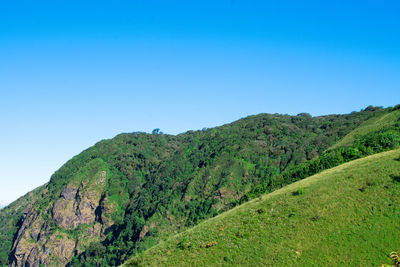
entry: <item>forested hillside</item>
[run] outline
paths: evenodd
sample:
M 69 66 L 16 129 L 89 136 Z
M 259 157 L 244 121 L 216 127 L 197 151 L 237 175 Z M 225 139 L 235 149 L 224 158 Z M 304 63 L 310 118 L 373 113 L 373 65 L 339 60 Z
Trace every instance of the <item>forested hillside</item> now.
M 174 237 L 165 242 L 142 253 L 128 262 L 124 267 L 137 266 L 380 266 L 384 263 L 390 263 L 389 254 L 400 247 L 400 212 L 398 208 L 400 204 L 400 150 L 398 149 L 350 162 L 295 183 L 269 194 L 260 197 L 222 214 Z
M 201 131 L 191 131 L 175 136 L 163 134 L 156 130 L 153 134 L 140 133 L 122 134 L 110 140 L 104 140 L 71 159 L 52 176 L 50 182 L 42 189 L 36 202 L 25 210 L 25 214 L 16 213 L 19 224 L 10 226 L 0 223 L 8 234 L 2 234 L 7 243 L 13 243 L 12 247 L 1 248 L 1 262 L 9 261 L 16 266 L 28 264 L 32 266 L 53 264 L 79 266 L 107 265 L 114 266 L 122 263 L 131 255 L 145 250 L 203 220 L 214 216 L 260 194 L 272 191 L 316 172 L 352 159 L 385 150 L 397 144 L 398 122 L 370 135 L 357 135 L 355 151 L 340 147 L 335 150 L 327 150 L 367 120 L 396 112 L 391 108 L 386 109 L 369 107 L 365 110 L 345 115 L 334 115 L 313 117 L 305 113 L 296 116 L 263 114 L 248 117 L 227 125 Z M 0 215 L 6 214 L 1 210 Z M 309 166 L 323 166 L 317 168 Z

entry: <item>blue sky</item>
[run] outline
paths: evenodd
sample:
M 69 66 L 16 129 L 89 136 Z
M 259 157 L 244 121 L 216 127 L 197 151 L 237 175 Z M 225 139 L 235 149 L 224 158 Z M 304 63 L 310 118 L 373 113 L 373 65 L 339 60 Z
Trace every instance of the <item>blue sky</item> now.
M 110 138 L 121 132 L 146 131 L 159 128 L 166 133 L 175 134 L 191 129 L 217 126 L 245 116 L 264 112 L 295 114 L 306 111 L 314 115 L 351 112 L 370 105 L 391 106 L 400 103 L 400 1 L 254 1 L 250 0 L 172 1 L 24 1 L 4 0 L 0 2 L 0 124 L 0 200 L 11 201 L 49 180 L 52 173 L 71 157 L 102 139 Z

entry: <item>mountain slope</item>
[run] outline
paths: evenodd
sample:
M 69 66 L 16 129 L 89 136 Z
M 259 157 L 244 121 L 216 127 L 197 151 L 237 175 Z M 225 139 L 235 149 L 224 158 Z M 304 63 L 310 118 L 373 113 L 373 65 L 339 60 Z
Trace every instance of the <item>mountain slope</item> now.
M 6 201 L 1 201 L 0 199 L 0 209 L 1 209 L 7 206 L 8 203 L 4 202 Z
M 292 184 L 274 192 L 263 196 L 206 221 L 193 228 L 178 235 L 161 244 L 146 251 L 128 262 L 125 266 L 229 266 L 234 265 L 263 266 L 267 265 L 278 266 L 334 266 L 338 265 L 349 266 L 376 266 L 387 261 L 387 254 L 400 247 L 400 212 L 398 208 L 400 204 L 400 150 L 398 149 L 350 162 Z
M 21 219 L 24 215 L 24 213 L 29 205 L 35 202 L 38 198 L 45 185 L 34 190 L 22 197 L 15 201 L 11 204 L 0 210 L 0 266 L 7 265 L 9 261 L 9 253 L 11 250 L 13 239 L 20 226 Z
M 379 112 L 373 117 L 364 122 L 358 127 L 345 136 L 343 139 L 336 143 L 331 147 L 332 149 L 340 147 L 348 146 L 352 144 L 357 136 L 362 136 L 367 134 L 371 132 L 377 131 L 386 127 L 389 127 L 400 121 L 400 107 L 396 107 L 397 109 L 391 111 L 387 110 L 383 110 Z
M 235 206 L 241 198 L 260 184 L 268 184 L 276 175 L 290 167 L 316 157 L 365 121 L 386 110 L 365 110 L 351 114 L 314 117 L 303 113 L 297 116 L 262 114 L 245 118 L 230 124 L 202 131 L 191 131 L 177 136 L 144 133 L 122 134 L 110 140 L 104 140 L 70 160 L 53 175 L 48 185 L 41 191 L 38 200 L 26 210 L 14 239 L 12 251 L 2 251 L 10 255 L 12 265 L 19 266 L 28 264 L 32 266 L 53 264 L 78 266 L 91 265 L 114 266 L 124 262 L 130 254 L 142 251 L 171 236 Z M 270 190 L 283 186 L 286 182 L 274 180 Z

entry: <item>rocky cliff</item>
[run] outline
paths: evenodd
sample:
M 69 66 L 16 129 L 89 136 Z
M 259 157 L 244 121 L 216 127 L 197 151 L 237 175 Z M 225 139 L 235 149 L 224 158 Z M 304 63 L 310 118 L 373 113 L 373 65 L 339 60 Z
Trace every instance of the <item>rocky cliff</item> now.
M 20 223 L 21 226 L 16 236 L 12 250 L 12 266 L 38 266 L 43 265 L 48 266 L 67 265 L 71 260 L 74 255 L 79 255 L 92 241 L 100 241 L 104 239 L 106 230 L 114 224 L 109 217 L 111 207 L 107 207 L 107 201 L 104 197 L 104 189 L 107 182 L 107 171 L 102 169 L 96 164 L 91 163 L 87 168 L 90 171 L 81 173 L 77 179 L 74 179 L 63 187 L 58 199 L 48 205 L 41 211 L 39 203 L 33 203 L 28 206 Z M 45 199 L 48 192 L 47 186 L 42 193 L 42 199 Z

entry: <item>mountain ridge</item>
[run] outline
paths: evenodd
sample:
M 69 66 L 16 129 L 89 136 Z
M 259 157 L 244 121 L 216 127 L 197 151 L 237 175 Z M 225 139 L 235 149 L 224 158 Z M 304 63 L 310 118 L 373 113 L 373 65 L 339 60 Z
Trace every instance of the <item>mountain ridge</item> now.
M 14 238 L 10 259 L 15 266 L 30 264 L 34 266 L 56 263 L 62 265 L 83 266 L 84 262 L 105 265 L 116 265 L 125 261 L 132 251 L 140 252 L 201 221 L 236 206 L 240 198 L 259 184 L 268 182 L 271 177 L 283 171 L 289 166 L 294 166 L 322 154 L 325 150 L 370 118 L 392 112 L 392 108 L 377 108 L 345 115 L 332 115 L 313 117 L 305 113 L 297 116 L 266 114 L 250 116 L 228 124 L 201 131 L 191 131 L 174 136 L 156 133 L 150 134 L 141 133 L 121 134 L 110 140 L 104 140 L 74 157 L 56 172 L 29 209 L 24 212 L 26 216 Z M 282 181 L 274 186 L 283 186 Z M 116 243 L 120 249 L 115 251 Z
M 9 204 L 9 202 L 3 201 L 0 200 L 0 209 L 4 208 L 5 207 Z

